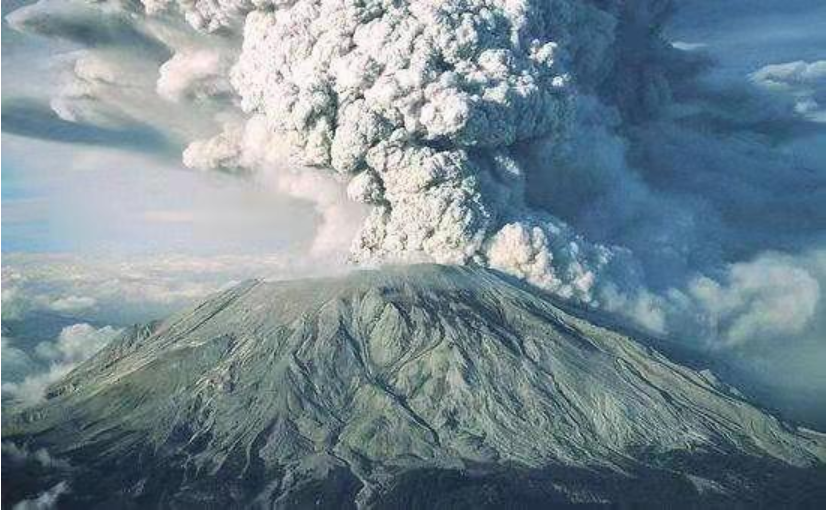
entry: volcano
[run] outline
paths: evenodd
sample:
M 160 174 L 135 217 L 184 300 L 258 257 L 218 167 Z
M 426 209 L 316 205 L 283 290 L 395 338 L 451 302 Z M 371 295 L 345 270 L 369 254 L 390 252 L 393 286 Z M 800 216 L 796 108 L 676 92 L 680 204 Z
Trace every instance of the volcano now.
M 494 271 L 464 267 L 417 265 L 354 272 L 343 277 L 278 282 L 246 281 L 164 321 L 133 328 L 50 388 L 45 401 L 34 408 L 3 412 L 3 441 L 32 452 L 43 448 L 59 465 L 3 457 L 3 507 L 62 484 L 58 507 L 215 508 L 344 508 L 767 507 L 780 506 L 821 507 L 824 503 L 824 435 L 783 422 L 766 412 L 711 374 L 670 360 L 651 343 L 603 326 L 588 314 Z

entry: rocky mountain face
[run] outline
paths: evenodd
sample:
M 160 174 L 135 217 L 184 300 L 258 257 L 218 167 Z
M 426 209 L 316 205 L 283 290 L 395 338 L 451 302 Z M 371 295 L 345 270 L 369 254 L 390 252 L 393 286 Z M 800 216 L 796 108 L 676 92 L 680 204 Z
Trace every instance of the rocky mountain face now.
M 43 489 L 65 482 L 69 490 L 59 497 L 59 507 L 345 507 L 696 507 L 824 506 L 824 435 L 783 423 L 750 403 L 712 375 L 673 362 L 648 345 L 589 321 L 585 316 L 494 272 L 467 268 L 420 265 L 355 273 L 339 278 L 277 282 L 247 281 L 163 322 L 133 329 L 52 387 L 44 404 L 24 411 L 3 411 L 3 441 L 32 450 L 44 449 L 64 463 L 50 468 L 20 459 L 3 461 L 3 506 L 8 506 Z

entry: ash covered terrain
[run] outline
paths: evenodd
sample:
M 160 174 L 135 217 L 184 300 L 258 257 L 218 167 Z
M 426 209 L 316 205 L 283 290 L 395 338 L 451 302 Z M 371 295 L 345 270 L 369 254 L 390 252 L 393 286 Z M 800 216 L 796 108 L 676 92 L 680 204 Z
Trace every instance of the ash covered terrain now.
M 824 435 L 777 420 L 707 371 L 675 363 L 647 343 L 589 321 L 588 315 L 496 271 L 466 267 L 419 265 L 355 272 L 344 277 L 273 282 L 247 281 L 162 321 L 131 329 L 48 389 L 44 403 L 18 411 L 3 411 L 3 506 L 10 506 L 49 487 L 60 507 L 212 508 L 217 507 L 397 508 L 468 507 L 817 507 L 824 503 Z

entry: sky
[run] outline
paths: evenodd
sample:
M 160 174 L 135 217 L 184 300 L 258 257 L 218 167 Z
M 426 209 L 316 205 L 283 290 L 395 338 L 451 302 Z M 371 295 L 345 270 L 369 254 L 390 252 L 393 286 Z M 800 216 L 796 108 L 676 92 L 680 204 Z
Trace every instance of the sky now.
M 310 231 L 313 221 L 312 211 L 292 198 L 277 198 L 241 180 L 226 176 L 196 173 L 162 159 L 100 148 L 93 149 L 39 141 L 34 143 L 21 137 L 5 136 L 3 142 L 3 252 L 66 252 L 76 254 L 144 255 L 162 253 L 187 253 L 196 255 L 276 252 L 298 242 L 286 234 L 295 229 Z M 31 154 L 43 155 L 33 159 Z
M 164 316 L 221 287 L 251 276 L 286 277 L 343 271 L 354 259 L 371 263 L 410 255 L 409 246 L 423 237 L 424 258 L 451 263 L 483 262 L 573 301 L 604 309 L 655 335 L 698 346 L 738 368 L 772 407 L 824 408 L 824 2 L 809 0 L 695 0 L 682 3 L 663 29 L 663 37 L 683 55 L 673 63 L 658 53 L 647 63 L 632 50 L 620 69 L 642 70 L 643 82 L 612 83 L 621 98 L 611 105 L 611 90 L 597 101 L 585 94 L 571 113 L 576 125 L 561 158 L 546 145 L 532 146 L 518 122 L 506 149 L 490 143 L 497 156 L 458 164 L 462 172 L 524 173 L 517 186 L 503 185 L 497 194 L 513 199 L 467 201 L 467 180 L 455 182 L 437 165 L 410 166 L 435 172 L 430 176 L 390 171 L 377 186 L 375 170 L 343 179 L 353 161 L 394 157 L 381 143 L 360 154 L 372 116 L 332 131 L 335 175 L 312 163 L 315 127 L 303 125 L 291 135 L 303 150 L 303 162 L 286 164 L 284 141 L 261 134 L 295 114 L 267 91 L 292 91 L 273 77 L 255 74 L 265 67 L 253 50 L 237 54 L 241 36 L 226 27 L 210 35 L 196 33 L 181 20 L 161 18 L 143 22 L 105 3 L 102 11 L 71 0 L 45 0 L 23 15 L 20 1 L 3 2 L 2 217 L 4 353 L 17 381 L 4 392 L 37 397 L 44 383 L 76 361 L 59 350 L 63 341 L 87 335 L 95 346 L 125 325 Z M 472 130 L 452 117 L 450 87 L 435 95 L 424 124 L 438 142 L 402 151 L 404 161 L 441 145 L 462 150 Z M 42 314 L 53 315 L 54 329 L 33 338 L 24 331 Z M 525 111 L 491 102 L 506 119 L 526 117 Z M 240 73 L 228 84 L 228 61 L 238 58 Z M 486 215 L 501 218 L 503 225 L 478 227 Z M 263 114 L 250 117 L 240 111 L 246 102 Z M 650 84 L 671 79 L 668 93 Z M 401 213 L 378 214 L 386 204 Z M 34 377 L 28 388 L 20 384 L 27 374 Z M 455 224 L 441 221 L 458 211 Z M 428 215 L 428 209 L 444 208 L 440 215 Z M 42 23 L 41 13 L 59 14 Z

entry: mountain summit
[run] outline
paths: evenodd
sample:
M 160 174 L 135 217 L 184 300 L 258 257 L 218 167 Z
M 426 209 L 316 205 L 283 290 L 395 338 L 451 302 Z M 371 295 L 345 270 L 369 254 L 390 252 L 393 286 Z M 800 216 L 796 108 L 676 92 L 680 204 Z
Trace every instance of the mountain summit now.
M 35 408 L 3 415 L 3 440 L 31 450 L 46 448 L 50 456 L 67 462 L 41 471 L 43 485 L 63 483 L 69 488 L 57 504 L 68 507 L 450 507 L 624 507 L 824 505 L 824 436 L 790 426 L 754 406 L 710 374 L 676 364 L 646 344 L 596 324 L 542 294 L 491 271 L 469 268 L 416 265 L 357 272 L 337 278 L 275 282 L 247 281 L 165 321 L 131 330 L 52 387 L 45 402 Z M 14 482 L 35 470 L 3 460 L 4 506 L 35 492 Z

